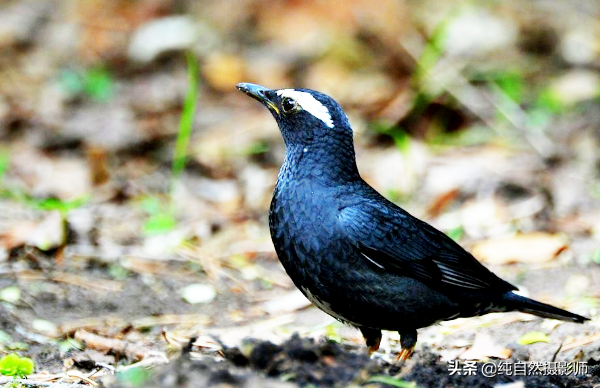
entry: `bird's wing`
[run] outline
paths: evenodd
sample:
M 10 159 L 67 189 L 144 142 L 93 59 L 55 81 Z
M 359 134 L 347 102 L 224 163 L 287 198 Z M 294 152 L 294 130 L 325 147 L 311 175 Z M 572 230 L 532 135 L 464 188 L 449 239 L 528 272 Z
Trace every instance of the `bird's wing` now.
M 516 290 L 514 286 L 496 276 L 459 245 L 447 236 L 430 225 L 418 219 L 381 197 L 382 201 L 366 201 L 341 209 L 339 219 L 343 231 L 363 256 L 382 269 L 399 273 L 433 285 L 456 287 L 464 289 L 492 289 L 496 292 Z

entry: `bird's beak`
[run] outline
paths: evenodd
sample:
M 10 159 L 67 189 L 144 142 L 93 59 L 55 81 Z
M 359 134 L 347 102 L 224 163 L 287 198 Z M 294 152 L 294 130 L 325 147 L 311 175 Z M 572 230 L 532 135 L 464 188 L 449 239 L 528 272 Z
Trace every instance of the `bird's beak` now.
M 268 108 L 273 111 L 279 114 L 279 110 L 277 106 L 267 97 L 266 92 L 271 90 L 262 86 L 250 83 L 240 83 L 236 85 L 238 90 L 244 93 L 254 99 L 260 102 Z

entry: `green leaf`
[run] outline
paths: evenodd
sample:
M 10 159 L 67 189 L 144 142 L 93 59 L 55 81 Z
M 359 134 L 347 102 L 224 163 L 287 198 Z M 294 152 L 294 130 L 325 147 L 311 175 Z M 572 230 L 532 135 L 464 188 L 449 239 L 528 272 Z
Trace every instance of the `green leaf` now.
M 279 376 L 279 379 L 282 381 L 286 382 L 293 381 L 296 377 L 297 379 L 297 373 L 289 372 L 291 373 L 284 373 Z M 303 387 L 306 388 L 316 388 L 314 385 L 310 384 L 306 386 Z
M 462 225 L 460 225 L 456 227 L 447 231 L 446 234 L 452 239 L 457 242 L 459 242 L 463 235 L 464 231 Z
M 164 204 L 158 197 L 145 197 L 141 202 L 141 207 L 150 215 L 143 226 L 144 235 L 153 236 L 166 233 L 172 231 L 176 225 L 176 220 L 169 206 Z
M 376 375 L 369 378 L 368 383 L 381 383 L 400 388 L 421 388 L 414 382 L 409 382 L 389 376 L 385 375 Z
M 599 248 L 595 250 L 592 255 L 592 261 L 597 264 L 600 264 L 600 248 Z
M 448 13 L 446 17 L 439 23 L 435 27 L 417 62 L 417 67 L 413 75 L 413 79 L 416 80 L 417 84 L 422 84 L 429 76 L 430 71 L 434 68 L 444 53 L 444 49 L 446 44 L 448 27 L 452 19 L 456 16 L 455 13 Z
M 335 324 L 335 322 L 325 327 L 325 335 L 328 339 L 329 340 L 337 343 L 341 343 L 342 339 L 342 338 L 339 331 L 339 326 Z
M 186 159 L 187 150 L 193 126 L 193 122 L 196 108 L 198 93 L 198 83 L 199 67 L 198 60 L 192 52 L 188 52 L 187 57 L 188 79 L 188 85 L 183 108 L 179 123 L 179 127 L 173 160 L 171 174 L 171 193 L 173 190 L 174 183 L 182 173 L 186 163 Z
M 144 385 L 149 379 L 150 375 L 148 371 L 142 367 L 136 367 L 125 370 L 127 371 L 117 373 L 118 380 L 126 386 L 131 387 L 140 387 Z
M 57 210 L 63 213 L 67 213 L 70 211 L 80 207 L 90 200 L 90 196 L 84 196 L 71 200 L 62 200 L 55 198 L 40 199 L 30 198 L 26 201 L 29 205 L 40 210 L 48 211 Z
M 0 182 L 1 182 L 5 175 L 10 163 L 10 155 L 8 151 L 4 150 L 3 150 L 1 151 L 0 152 Z
M 71 70 L 65 70 L 60 73 L 58 80 L 58 83 L 62 90 L 68 94 L 68 95 L 73 96 L 80 94 L 83 90 L 83 77 L 78 72 Z
M 60 87 L 67 93 L 72 96 L 84 94 L 99 102 L 104 102 L 110 99 L 114 92 L 114 82 L 110 72 L 103 67 L 97 67 L 84 71 L 66 70 L 61 73 L 58 80 Z
M 100 67 L 87 71 L 84 76 L 83 91 L 93 99 L 100 102 L 104 102 L 110 99 L 113 93 L 114 83 L 110 74 L 106 69 Z
M 411 137 L 401 128 L 397 127 L 397 128 L 392 134 L 393 139 L 396 146 L 401 153 L 405 155 L 410 151 L 411 143 Z
M 523 97 L 523 92 L 525 88 L 525 85 L 523 77 L 521 73 L 517 71 L 505 70 L 507 71 L 501 71 L 494 74 L 495 81 L 501 91 L 509 98 L 516 103 L 520 103 Z
M 270 147 L 268 143 L 264 141 L 255 141 L 250 144 L 245 150 L 242 150 L 241 154 L 246 156 L 263 154 L 264 153 L 268 151 Z
M 565 105 L 560 95 L 553 90 L 548 88 L 542 91 L 535 102 L 535 106 L 539 109 L 541 109 L 549 113 L 562 113 L 565 109 Z
M 80 342 L 73 338 L 68 338 L 68 339 L 58 342 L 58 347 L 61 354 L 62 355 L 63 355 L 69 351 L 74 349 L 78 350 L 82 350 L 84 347 L 81 342 Z
M 147 235 L 155 235 L 159 234 L 166 233 L 173 230 L 176 225 L 176 221 L 172 215 L 168 213 L 157 213 L 159 214 L 152 215 L 145 223 L 143 227 L 144 233 Z
M 142 209 L 149 214 L 152 215 L 156 214 L 162 211 L 162 206 L 161 202 L 158 198 L 149 196 L 142 199 L 141 204 Z
M 24 357 L 19 357 L 16 353 L 12 353 L 0 359 L 0 374 L 7 376 L 16 376 L 20 377 L 29 375 L 33 373 L 34 369 L 34 362 L 30 358 Z
M 523 345 L 528 345 L 539 342 L 544 342 L 549 343 L 550 341 L 549 337 L 545 334 L 546 333 L 536 331 L 532 331 L 532 332 L 527 333 L 520 337 L 518 341 L 518 344 Z
M 109 266 L 108 273 L 110 273 L 108 274 L 117 280 L 124 280 L 128 278 L 131 272 L 126 268 L 122 265 L 117 263 L 114 263 Z
M 405 155 L 410 151 L 411 143 L 411 138 L 406 132 L 403 128 L 396 126 L 396 125 L 385 120 L 377 120 L 369 123 L 369 129 L 378 133 L 383 134 L 390 136 L 393 140 L 396 146 L 401 153 Z

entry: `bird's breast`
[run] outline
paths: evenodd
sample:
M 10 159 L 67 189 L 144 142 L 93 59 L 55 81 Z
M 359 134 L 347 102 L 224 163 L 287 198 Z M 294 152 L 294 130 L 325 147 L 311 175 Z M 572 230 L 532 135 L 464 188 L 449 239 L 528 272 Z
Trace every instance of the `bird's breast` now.
M 329 273 L 338 261 L 344 261 L 339 252 L 345 252 L 344 241 L 339 233 L 337 218 L 339 212 L 335 200 L 335 191 L 321 187 L 309 181 L 299 181 L 283 185 L 277 185 L 272 201 L 269 216 L 270 232 L 278 256 L 284 267 L 296 284 L 300 283 L 304 284 Z
M 284 185 L 278 185 L 275 190 L 269 215 L 271 231 L 278 240 L 283 239 L 290 243 L 294 242 L 305 245 L 307 249 L 311 248 L 320 251 L 320 243 L 332 238 L 336 235 L 337 221 L 339 210 L 335 202 L 335 196 L 332 191 L 307 181 Z

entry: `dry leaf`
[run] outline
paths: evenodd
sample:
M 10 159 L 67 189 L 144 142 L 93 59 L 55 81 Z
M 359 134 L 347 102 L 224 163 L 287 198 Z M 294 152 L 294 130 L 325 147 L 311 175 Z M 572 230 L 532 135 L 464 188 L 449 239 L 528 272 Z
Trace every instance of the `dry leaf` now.
M 476 336 L 472 346 L 465 352 L 460 355 L 460 359 L 475 360 L 481 360 L 490 357 L 504 359 L 510 358 L 511 350 L 495 343 L 491 335 L 483 333 L 478 333 Z
M 66 228 L 65 221 L 60 212 L 55 211 L 48 214 L 45 218 L 38 222 L 30 221 L 24 221 L 16 224 L 9 230 L 0 235 L 0 245 L 8 250 L 27 245 L 36 247 L 43 251 L 47 251 L 61 246 L 65 243 L 66 235 Z
M 472 250 L 472 254 L 481 261 L 491 264 L 524 263 L 542 263 L 547 262 L 553 259 L 561 252 L 567 248 L 567 244 L 565 240 L 562 236 L 545 233 L 530 233 L 494 239 L 485 240 L 475 245 Z
M 245 63 L 242 58 L 231 54 L 215 53 L 207 58 L 202 68 L 202 73 L 206 81 L 214 88 L 223 91 L 231 91 L 240 80 L 244 78 L 245 70 Z
M 132 60 L 144 63 L 150 62 L 166 52 L 181 51 L 188 49 L 194 44 L 198 37 L 198 32 L 194 22 L 189 16 L 168 16 L 149 21 L 138 28 L 133 35 L 129 44 L 128 52 L 129 56 Z
M 36 228 L 37 224 L 31 221 L 24 221 L 11 226 L 10 230 L 0 233 L 0 246 L 8 250 L 23 246 L 27 240 L 32 231 Z
M 27 245 L 35 246 L 41 250 L 46 251 L 62 246 L 66 241 L 66 223 L 61 213 L 57 211 L 53 211 L 34 228 L 28 236 L 26 241 Z

